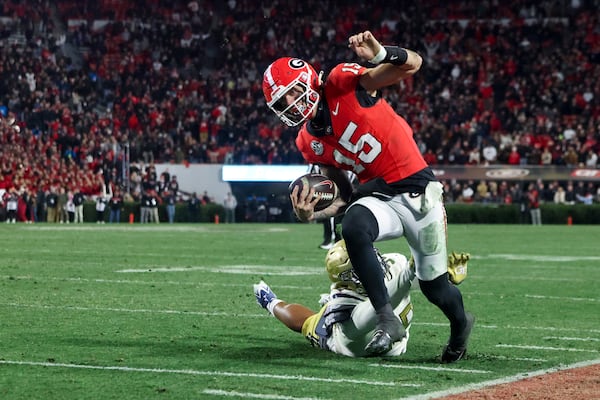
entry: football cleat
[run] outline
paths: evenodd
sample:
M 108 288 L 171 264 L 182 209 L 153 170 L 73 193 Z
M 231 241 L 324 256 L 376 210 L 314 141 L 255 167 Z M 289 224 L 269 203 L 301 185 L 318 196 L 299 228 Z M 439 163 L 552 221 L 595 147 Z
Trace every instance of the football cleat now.
M 254 292 L 257 302 L 262 308 L 267 309 L 268 304 L 275 299 L 278 298 L 268 285 L 262 280 L 257 284 L 253 284 Z
M 453 251 L 452 253 L 448 255 L 448 275 L 450 282 L 456 285 L 460 284 L 467 276 L 468 265 L 467 265 L 470 258 L 470 254 L 462 252 L 463 253 L 457 253 Z
M 467 348 L 468 340 L 472 330 L 475 321 L 475 317 L 469 312 L 466 312 L 467 323 L 465 328 L 461 334 L 457 338 L 453 339 L 451 338 L 449 342 L 445 346 L 440 359 L 441 363 L 453 363 L 465 358 L 467 352 Z

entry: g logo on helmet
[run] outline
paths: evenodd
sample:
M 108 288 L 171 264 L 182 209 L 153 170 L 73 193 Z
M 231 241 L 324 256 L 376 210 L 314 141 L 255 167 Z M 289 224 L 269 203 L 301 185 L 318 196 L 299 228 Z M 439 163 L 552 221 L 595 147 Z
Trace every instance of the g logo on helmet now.
M 300 69 L 304 68 L 305 64 L 304 60 L 292 58 L 294 59 L 290 59 L 288 65 L 289 63 L 290 68 L 295 69 Z

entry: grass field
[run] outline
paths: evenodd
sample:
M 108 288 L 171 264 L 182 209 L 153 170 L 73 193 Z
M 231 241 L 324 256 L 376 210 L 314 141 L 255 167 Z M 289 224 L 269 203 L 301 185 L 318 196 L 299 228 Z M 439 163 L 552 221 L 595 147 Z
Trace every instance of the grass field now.
M 477 317 L 467 360 L 453 365 L 439 365 L 435 360 L 448 336 L 446 319 L 417 290 L 412 293 L 415 313 L 407 355 L 397 359 L 350 359 L 310 347 L 302 336 L 288 330 L 256 305 L 251 285 L 263 277 L 281 298 L 317 307 L 318 296 L 329 288 L 323 265 L 324 251 L 316 248 L 321 239 L 321 226 L 297 224 L 183 225 L 0 225 L 0 399 L 369 399 L 424 399 L 478 385 L 575 364 L 600 362 L 600 276 L 599 227 L 591 226 L 450 225 L 448 248 L 472 253 L 468 278 L 461 286 L 466 305 Z M 378 244 L 381 251 L 408 251 L 403 239 Z

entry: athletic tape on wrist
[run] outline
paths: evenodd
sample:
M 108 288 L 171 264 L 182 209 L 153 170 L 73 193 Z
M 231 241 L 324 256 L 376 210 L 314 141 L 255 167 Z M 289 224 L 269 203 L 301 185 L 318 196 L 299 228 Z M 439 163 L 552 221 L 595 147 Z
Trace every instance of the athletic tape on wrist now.
M 406 50 L 400 47 L 396 46 L 383 46 L 382 45 L 376 56 L 367 61 L 372 64 L 388 63 L 399 66 L 405 64 L 408 58 L 408 54 Z
M 385 47 L 384 46 L 380 46 L 380 49 L 376 55 L 371 59 L 367 61 L 372 64 L 378 64 L 382 62 L 385 58 L 387 54 L 387 51 Z

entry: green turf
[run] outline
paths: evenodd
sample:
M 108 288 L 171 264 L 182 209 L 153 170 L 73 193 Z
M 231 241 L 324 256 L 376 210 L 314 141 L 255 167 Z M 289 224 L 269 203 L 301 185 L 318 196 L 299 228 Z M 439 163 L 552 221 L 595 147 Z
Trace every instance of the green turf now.
M 281 298 L 317 308 L 319 295 L 329 287 L 322 264 L 325 252 L 317 248 L 321 238 L 321 226 L 297 224 L 183 225 L 1 225 L 0 230 L 3 245 L 0 251 L 0 399 L 370 399 L 398 399 L 446 390 L 455 390 L 473 384 L 600 358 L 600 297 L 597 290 L 600 279 L 599 227 L 591 226 L 450 225 L 448 248 L 472 253 L 468 279 L 460 286 L 466 306 L 478 317 L 467 360 L 444 367 L 435 361 L 448 335 L 447 320 L 417 290 L 412 293 L 415 312 L 407 354 L 399 359 L 351 359 L 313 348 L 299 334 L 289 331 L 256 305 L 251 285 L 263 277 Z M 408 251 L 403 239 L 378 244 L 382 251 Z

